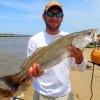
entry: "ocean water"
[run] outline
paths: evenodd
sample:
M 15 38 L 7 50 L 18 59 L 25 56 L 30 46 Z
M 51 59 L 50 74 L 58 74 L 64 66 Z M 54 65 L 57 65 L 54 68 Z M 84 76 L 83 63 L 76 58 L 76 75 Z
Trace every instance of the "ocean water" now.
M 0 77 L 6 75 L 13 74 L 19 71 L 20 71 L 20 67 L 22 62 L 26 59 L 27 45 L 29 38 L 30 37 L 0 37 Z

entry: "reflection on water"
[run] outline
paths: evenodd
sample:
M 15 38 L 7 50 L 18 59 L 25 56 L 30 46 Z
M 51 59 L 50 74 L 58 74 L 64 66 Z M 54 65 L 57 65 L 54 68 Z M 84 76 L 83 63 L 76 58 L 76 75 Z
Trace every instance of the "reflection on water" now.
M 18 72 L 21 64 L 24 60 L 26 57 L 27 45 L 29 37 L 0 37 L 0 77 L 4 75 L 10 74 L 10 73 L 12 74 Z

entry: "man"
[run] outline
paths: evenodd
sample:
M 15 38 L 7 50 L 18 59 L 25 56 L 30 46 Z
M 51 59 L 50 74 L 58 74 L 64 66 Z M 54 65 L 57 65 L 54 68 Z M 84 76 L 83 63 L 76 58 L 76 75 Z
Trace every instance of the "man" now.
M 72 91 L 71 87 L 70 80 L 69 76 L 71 68 L 71 64 L 74 63 L 77 67 L 78 69 L 82 71 L 86 69 L 86 62 L 83 57 L 82 52 L 82 51 L 72 46 L 67 47 L 69 48 L 66 47 L 66 52 L 68 48 L 69 52 L 70 50 L 70 57 L 68 57 L 58 64 L 54 66 L 51 68 L 45 70 L 41 70 L 41 66 L 37 63 L 33 63 L 33 67 L 32 65 L 29 70 L 29 74 L 32 78 L 33 76 L 33 86 L 35 90 L 34 99 L 35 100 L 74 100 L 72 95 Z M 63 10 L 61 4 L 55 1 L 52 1 L 48 3 L 47 4 L 44 11 L 43 16 L 44 21 L 46 25 L 46 29 L 43 31 L 38 33 L 34 36 L 31 37 L 28 43 L 27 53 L 27 57 L 31 56 L 32 53 L 35 52 L 36 49 L 42 47 L 49 45 L 50 43 L 61 36 L 68 34 L 68 33 L 65 32 L 60 30 L 59 28 L 63 20 L 63 15 L 64 17 Z

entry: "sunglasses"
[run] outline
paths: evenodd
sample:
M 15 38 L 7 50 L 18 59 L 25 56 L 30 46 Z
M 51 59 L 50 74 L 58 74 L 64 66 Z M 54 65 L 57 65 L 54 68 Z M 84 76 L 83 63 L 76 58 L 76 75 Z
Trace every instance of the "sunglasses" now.
M 49 17 L 53 17 L 56 16 L 58 18 L 62 18 L 63 16 L 63 12 L 53 13 L 55 12 L 47 11 L 46 15 Z

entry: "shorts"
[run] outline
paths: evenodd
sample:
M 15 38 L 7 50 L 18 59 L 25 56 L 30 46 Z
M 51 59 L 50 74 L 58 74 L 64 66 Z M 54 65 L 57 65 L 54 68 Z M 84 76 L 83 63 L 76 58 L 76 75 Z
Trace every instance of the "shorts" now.
M 59 97 L 51 97 L 45 96 L 40 94 L 35 91 L 34 95 L 33 100 L 74 100 L 74 97 L 72 92 L 68 95 L 67 96 Z

